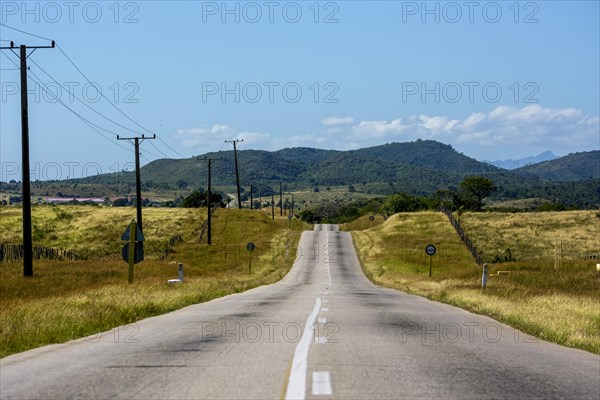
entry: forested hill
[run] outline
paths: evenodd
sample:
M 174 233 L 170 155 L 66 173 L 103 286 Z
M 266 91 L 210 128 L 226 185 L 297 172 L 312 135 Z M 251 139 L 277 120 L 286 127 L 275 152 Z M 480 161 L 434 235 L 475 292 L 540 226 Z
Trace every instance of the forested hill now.
M 360 185 L 362 190 L 378 194 L 389 194 L 397 192 L 430 195 L 441 189 L 455 189 L 465 176 L 480 175 L 493 179 L 498 188 L 495 196 L 507 199 L 537 197 L 559 199 L 565 203 L 585 207 L 600 203 L 600 194 L 597 181 L 600 175 L 598 161 L 600 155 L 598 151 L 575 154 L 511 171 L 478 161 L 456 151 L 452 146 L 429 140 L 418 140 L 413 142 L 393 143 L 350 151 L 325 150 L 310 148 L 288 148 L 272 152 L 259 150 L 243 150 L 238 152 L 241 185 L 247 188 L 252 184 L 262 187 L 268 192 L 268 188 L 277 188 L 281 181 L 288 190 L 345 185 Z M 166 189 L 180 187 L 206 187 L 206 157 L 221 159 L 213 163 L 213 185 L 223 187 L 235 185 L 235 168 L 233 151 L 222 151 L 185 159 L 163 159 L 154 161 L 142 167 L 141 172 L 144 188 Z M 112 185 L 132 184 L 135 178 L 133 172 L 102 175 L 76 180 L 77 183 Z
M 579 181 L 591 179 L 600 179 L 600 149 L 594 151 L 573 153 L 563 157 L 526 166 L 520 168 L 515 171 L 523 175 L 528 174 L 552 181 Z

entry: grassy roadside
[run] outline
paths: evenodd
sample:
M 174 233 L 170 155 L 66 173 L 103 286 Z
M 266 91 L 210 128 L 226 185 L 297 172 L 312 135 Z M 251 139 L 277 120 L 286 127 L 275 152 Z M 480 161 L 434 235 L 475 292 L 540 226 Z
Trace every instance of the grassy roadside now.
M 481 272 L 443 214 L 434 212 L 395 214 L 381 225 L 370 229 L 352 232 L 353 240 L 366 275 L 376 284 L 401 290 L 453 305 L 497 319 L 538 338 L 600 354 L 600 274 L 595 271 L 596 260 L 565 257 L 561 271 L 553 271 L 553 255 L 527 248 L 529 241 L 529 231 L 513 230 L 511 240 L 516 240 L 527 257 L 513 262 L 491 264 L 488 288 L 485 292 L 480 289 Z M 489 234 L 489 241 L 477 242 L 477 233 L 486 226 L 472 223 L 463 225 L 478 248 L 489 254 L 495 251 L 501 237 L 498 232 Z M 597 238 L 597 224 L 594 219 L 584 215 L 576 227 L 584 247 Z M 552 238 L 563 229 L 548 213 L 532 214 L 528 217 L 538 221 L 540 231 Z M 438 250 L 433 259 L 433 278 L 428 278 L 428 261 L 423 248 L 429 243 L 435 244 Z M 500 213 L 485 213 L 488 223 L 495 219 L 500 221 L 507 216 Z M 500 270 L 510 272 L 497 275 Z
M 383 216 L 378 214 L 373 214 L 374 220 L 370 221 L 370 215 L 365 215 L 358 218 L 348 223 L 340 224 L 340 230 L 345 231 L 353 231 L 364 230 L 381 225 L 385 220 Z
M 56 206 L 47 205 L 32 207 L 32 221 L 34 246 L 50 247 L 74 251 L 84 258 L 90 259 L 109 256 L 119 252 L 122 245 L 120 237 L 131 220 L 136 218 L 136 211 L 134 207 L 111 207 L 82 205 Z M 144 231 L 147 237 L 145 248 L 149 255 L 158 257 L 162 253 L 170 238 L 180 234 L 186 241 L 199 237 L 202 224 L 206 219 L 206 209 L 164 208 L 143 208 Z M 11 244 L 22 242 L 22 209 L 18 207 L 0 207 L 0 243 Z
M 23 279 L 21 263 L 0 263 L 0 357 L 48 344 L 64 342 L 181 308 L 190 305 L 278 281 L 290 270 L 300 236 L 308 227 L 295 219 L 290 230 L 287 219 L 279 218 L 273 221 L 263 212 L 244 210 L 217 210 L 213 222 L 213 245 L 199 244 L 193 230 L 184 233 L 188 229 L 186 216 L 167 215 L 164 223 L 177 225 L 179 220 L 185 242 L 177 245 L 167 259 L 161 260 L 151 251 L 147 260 L 135 266 L 135 279 L 132 285 L 127 284 L 127 264 L 114 255 L 77 261 L 35 261 L 33 278 Z M 177 277 L 177 262 L 184 262 L 185 281 L 184 285 L 167 285 L 166 280 Z M 257 248 L 253 254 L 252 273 L 248 274 L 248 255 L 244 245 L 250 241 L 256 242 Z M 119 236 L 114 240 L 118 249 L 122 244 Z M 58 230 L 57 236 L 68 235 L 66 231 Z M 156 225 L 159 230 L 165 229 L 161 223 Z M 145 229 L 146 236 L 151 236 L 150 230 Z

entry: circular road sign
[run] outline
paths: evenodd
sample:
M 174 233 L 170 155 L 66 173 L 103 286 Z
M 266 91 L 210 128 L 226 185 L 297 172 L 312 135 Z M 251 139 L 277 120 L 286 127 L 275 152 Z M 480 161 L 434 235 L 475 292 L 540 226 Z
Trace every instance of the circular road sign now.
M 256 247 L 254 243 L 253 242 L 249 242 L 246 247 L 248 252 L 249 250 L 250 252 L 254 251 Z
M 430 244 L 426 246 L 425 251 L 427 255 L 432 256 L 436 253 L 436 247 L 432 244 Z
M 374 216 L 370 216 L 369 219 L 370 221 L 374 221 L 375 219 L 375 217 Z

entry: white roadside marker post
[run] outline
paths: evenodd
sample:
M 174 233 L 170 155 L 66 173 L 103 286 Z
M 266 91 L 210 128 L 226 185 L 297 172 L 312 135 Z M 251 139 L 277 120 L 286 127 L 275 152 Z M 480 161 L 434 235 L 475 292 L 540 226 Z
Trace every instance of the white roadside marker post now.
M 486 263 L 483 264 L 482 275 L 482 289 L 486 289 L 488 276 L 488 264 Z
M 183 263 L 179 263 L 178 266 L 178 279 L 169 279 L 167 282 L 170 284 L 183 283 L 184 280 L 183 275 Z

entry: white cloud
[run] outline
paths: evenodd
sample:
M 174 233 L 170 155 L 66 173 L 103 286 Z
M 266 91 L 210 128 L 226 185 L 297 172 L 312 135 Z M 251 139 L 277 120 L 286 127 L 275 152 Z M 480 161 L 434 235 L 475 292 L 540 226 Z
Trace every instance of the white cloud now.
M 420 125 L 429 131 L 433 134 L 451 132 L 452 130 L 460 121 L 455 119 L 451 120 L 444 116 L 436 117 L 429 117 L 425 115 L 420 115 L 419 120 L 423 123 Z
M 392 134 L 401 134 L 412 126 L 403 124 L 401 119 L 396 119 L 391 121 L 362 121 L 355 125 L 352 129 L 355 137 L 362 138 L 368 137 L 373 138 L 382 138 Z
M 487 147 L 493 158 L 500 148 L 505 153 L 513 153 L 516 147 L 530 146 L 542 150 L 553 150 L 558 153 L 597 147 L 598 139 L 600 135 L 600 117 L 587 115 L 581 110 L 573 108 L 554 109 L 535 104 L 519 108 L 504 106 L 499 106 L 488 112 L 473 112 L 462 120 L 442 115 L 413 115 L 387 120 L 364 120 L 356 122 L 353 117 L 328 117 L 321 120 L 323 128 L 320 132 L 305 134 L 286 134 L 276 135 L 268 133 L 236 129 L 228 125 L 220 124 L 178 130 L 174 135 L 185 147 L 198 149 L 204 151 L 223 149 L 223 140 L 244 139 L 246 148 L 273 150 L 282 148 L 303 146 L 345 150 L 381 144 L 392 141 L 407 141 L 419 139 L 435 139 L 451 144 L 460 144 L 462 148 L 470 148 L 479 153 L 484 150 L 477 146 Z
M 321 122 L 323 124 L 322 125 L 330 127 L 330 126 L 349 125 L 353 124 L 354 122 L 354 118 L 349 116 L 345 117 L 341 117 L 337 116 L 339 117 L 329 117 L 323 118 Z
M 466 119 L 461 123 L 461 127 L 466 130 L 469 130 L 473 129 L 480 123 L 486 119 L 486 115 L 484 113 L 478 112 L 479 113 L 474 113 L 472 114 Z
M 557 109 L 545 108 L 537 103 L 520 108 L 499 106 L 488 113 L 478 112 L 473 113 L 463 120 L 453 119 L 446 116 L 411 115 L 405 118 L 388 121 L 377 120 L 369 121 L 361 121 L 347 130 L 347 139 L 367 145 L 379 144 L 385 140 L 411 140 L 443 137 L 445 142 L 479 145 L 538 145 L 564 143 L 572 145 L 596 144 L 600 133 L 600 117 L 585 115 L 582 110 L 571 108 Z M 378 139 L 378 143 L 372 142 Z

